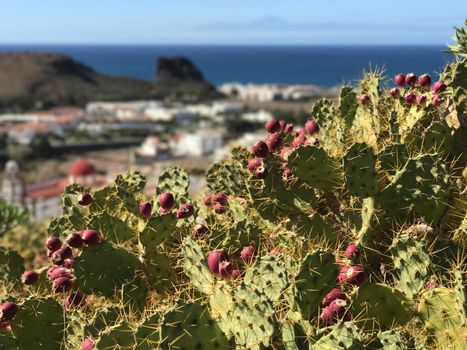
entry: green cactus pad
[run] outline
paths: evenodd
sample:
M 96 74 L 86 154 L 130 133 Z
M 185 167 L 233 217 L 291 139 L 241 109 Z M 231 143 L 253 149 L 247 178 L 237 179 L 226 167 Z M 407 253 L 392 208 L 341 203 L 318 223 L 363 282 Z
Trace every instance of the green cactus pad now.
M 143 270 L 148 280 L 149 285 L 157 291 L 162 293 L 168 290 L 172 286 L 172 282 L 175 278 L 175 273 L 172 267 L 174 266 L 174 261 L 168 256 L 162 252 L 156 252 L 146 256 L 143 266 Z
M 216 323 L 211 317 L 207 308 L 198 303 L 191 303 L 179 302 L 174 309 L 165 313 L 161 321 L 161 349 L 182 349 L 191 350 L 204 349 L 208 350 L 213 349 L 230 349 L 231 345 L 225 335 Z
M 84 327 L 84 334 L 86 337 L 97 338 L 100 333 L 106 329 L 116 325 L 118 321 L 123 315 L 123 310 L 119 307 L 111 307 L 97 310 Z
M 315 251 L 304 258 L 301 263 L 299 271 L 295 279 L 295 293 L 293 302 L 298 306 L 304 319 L 309 319 L 318 315 L 318 308 L 324 296 L 335 286 L 335 282 L 338 275 L 338 269 L 333 254 L 322 251 Z
M 18 349 L 17 342 L 16 338 L 14 337 L 12 333 L 3 331 L 1 332 L 0 333 L 0 350 L 16 350 Z
M 352 194 L 364 198 L 372 196 L 378 193 L 377 176 L 375 169 L 376 158 L 371 149 L 365 143 L 354 143 L 347 151 L 343 159 L 343 165 L 345 177 L 346 187 L 350 192 Z
M 135 348 L 136 342 L 134 331 L 127 323 L 123 323 L 118 325 L 111 327 L 105 330 L 95 342 L 95 350 L 132 350 Z
M 104 238 L 106 240 L 119 244 L 123 243 L 136 238 L 138 233 L 130 227 L 124 222 L 118 218 L 103 212 L 93 216 L 92 217 L 88 225 L 88 228 L 93 229 L 100 233 Z
M 261 236 L 261 231 L 259 227 L 250 219 L 245 219 L 235 223 L 228 229 L 227 234 L 221 235 L 225 238 L 221 245 L 227 247 L 239 248 L 246 246 L 252 245 L 256 247 L 260 246 Z
M 20 306 L 19 311 L 11 322 L 12 331 L 17 340 L 19 349 L 31 349 L 58 350 L 62 349 L 65 341 L 64 336 L 64 317 L 62 308 L 53 298 L 28 298 Z
M 149 252 L 154 251 L 157 246 L 169 237 L 175 233 L 176 229 L 177 221 L 176 217 L 173 214 L 169 213 L 167 214 L 153 217 L 148 220 L 144 228 L 140 234 L 139 240 L 143 247 Z
M 113 296 L 115 291 L 119 289 L 123 284 L 131 282 L 134 278 L 136 271 L 140 264 L 137 257 L 123 249 L 104 241 L 96 245 L 85 248 L 81 254 L 75 259 L 74 270 L 76 278 L 76 283 L 80 289 L 87 294 L 97 293 L 107 297 Z
M 409 345 L 405 338 L 397 331 L 393 330 L 383 331 L 378 333 L 378 338 L 382 346 L 382 350 L 409 350 Z
M 223 163 L 215 163 L 206 171 L 206 181 L 209 188 L 212 193 L 216 193 L 220 192 L 230 196 L 230 195 L 246 197 L 248 194 L 248 190 L 246 186 L 246 180 L 249 174 L 237 164 L 233 163 L 221 162 Z
M 407 160 L 407 150 L 405 144 L 400 143 L 391 144 L 384 147 L 382 151 L 378 154 L 378 158 L 380 166 L 381 171 L 386 171 L 391 177 L 406 164 Z
M 404 292 L 409 298 L 413 298 L 424 286 L 429 273 L 430 259 L 429 255 L 425 252 L 424 245 L 417 239 L 406 234 L 394 238 L 391 248 L 391 252 L 399 283 L 399 284 Z
M 339 99 L 339 110 L 341 118 L 344 120 L 346 129 L 350 129 L 353 123 L 358 105 L 357 102 L 357 98 L 356 94 L 351 87 L 344 87 L 340 90 Z
M 447 207 L 447 203 L 449 180 L 449 174 L 444 163 L 438 158 L 428 155 L 421 155 L 408 161 L 402 170 L 398 171 L 395 175 L 391 183 L 383 191 L 381 195 L 384 205 L 396 212 L 403 214 L 408 210 L 412 208 L 418 214 L 423 216 L 428 222 L 437 223 Z
M 282 295 L 284 291 L 289 285 L 289 274 L 286 268 L 286 266 L 283 260 L 283 256 L 277 255 L 279 256 L 262 256 L 261 258 L 257 258 L 251 267 L 247 269 L 244 280 L 245 284 L 253 285 L 265 294 L 270 301 L 274 303 L 278 301 Z
M 168 192 L 172 193 L 175 198 L 187 197 L 188 195 L 189 179 L 188 175 L 185 171 L 178 167 L 168 167 L 165 171 L 159 178 L 157 186 L 157 195 L 160 195 L 161 193 Z
M 16 251 L 6 248 L 0 247 L 0 281 L 5 284 L 9 282 L 16 284 L 21 284 L 21 274 L 25 271 L 24 264 L 24 259 Z
M 148 294 L 148 290 L 145 284 L 139 276 L 138 276 L 133 280 L 126 283 L 122 284 L 119 290 L 121 296 L 121 300 L 126 310 L 130 310 L 130 312 L 140 312 L 144 309 L 146 298 Z
M 182 249 L 182 254 L 184 258 L 185 268 L 187 275 L 189 275 L 194 288 L 195 288 L 202 293 L 210 295 L 213 292 L 214 278 L 207 265 L 206 259 L 199 245 L 191 238 L 188 237 L 184 239 Z
M 335 350 L 339 349 L 343 350 L 352 349 L 364 349 L 362 342 L 362 336 L 359 331 L 358 327 L 352 322 L 347 322 L 343 323 L 339 323 L 333 326 L 326 329 L 326 331 L 330 331 L 329 333 L 321 337 L 317 342 L 312 345 L 311 349 L 316 350 Z
M 82 230 L 86 228 L 86 216 L 88 209 L 78 204 L 78 195 L 86 190 L 83 186 L 76 184 L 71 184 L 66 187 L 62 196 L 63 210 L 64 213 L 72 224 L 75 230 Z
M 405 325 L 412 317 L 411 306 L 408 300 L 401 292 L 383 284 L 368 283 L 359 288 L 355 295 L 352 296 L 352 302 L 351 307 L 353 316 L 357 318 L 361 318 L 366 329 L 373 329 L 374 326 L 373 321 L 377 322 L 381 330 L 391 329 L 395 325 Z
M 157 313 L 150 316 L 143 321 L 139 326 L 135 332 L 136 346 L 135 350 L 148 350 L 159 349 L 160 341 L 160 329 L 159 325 L 161 316 Z
M 315 146 L 307 146 L 305 147 L 299 147 L 290 154 L 288 160 L 288 166 L 292 171 L 295 176 L 313 188 L 320 189 L 324 191 L 331 191 L 342 186 L 342 172 L 339 164 L 328 156 L 324 150 Z

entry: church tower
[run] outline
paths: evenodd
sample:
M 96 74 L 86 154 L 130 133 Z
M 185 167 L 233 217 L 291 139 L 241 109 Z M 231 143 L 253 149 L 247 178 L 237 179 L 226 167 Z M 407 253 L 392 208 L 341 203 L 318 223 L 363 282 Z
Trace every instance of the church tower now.
M 5 166 L 5 175 L 0 187 L 0 197 L 4 199 L 14 205 L 21 208 L 25 208 L 25 186 L 23 178 L 21 177 L 20 170 L 19 166 L 17 162 L 13 160 L 9 160 Z

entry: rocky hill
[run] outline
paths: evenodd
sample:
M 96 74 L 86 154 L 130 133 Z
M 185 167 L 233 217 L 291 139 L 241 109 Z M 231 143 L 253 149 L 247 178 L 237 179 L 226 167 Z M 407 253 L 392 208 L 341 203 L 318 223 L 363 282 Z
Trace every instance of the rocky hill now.
M 89 67 L 65 55 L 49 53 L 13 52 L 0 54 L 0 109 L 9 110 L 41 107 L 45 108 L 56 105 L 83 105 L 89 101 L 96 100 L 124 100 L 158 98 L 162 98 L 170 96 L 185 97 L 196 100 L 219 96 L 213 86 L 204 80 L 201 74 L 188 59 L 178 57 L 173 59 L 159 59 L 157 80 L 148 81 L 127 77 L 118 77 L 101 74 Z

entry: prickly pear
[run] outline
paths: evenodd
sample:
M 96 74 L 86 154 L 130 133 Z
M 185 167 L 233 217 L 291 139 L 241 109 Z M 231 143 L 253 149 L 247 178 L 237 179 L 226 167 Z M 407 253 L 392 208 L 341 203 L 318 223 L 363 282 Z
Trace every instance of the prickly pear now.
M 274 119 L 269 119 L 265 124 L 265 128 L 268 133 L 272 134 L 280 131 L 281 127 L 279 122 L 278 121 Z
M 268 157 L 270 152 L 269 147 L 264 141 L 258 141 L 252 148 L 252 152 L 255 156 L 259 157 L 264 158 Z
M 62 244 L 59 238 L 55 236 L 51 236 L 48 240 L 47 239 L 46 246 L 51 253 L 52 253 L 58 250 L 62 245 Z
M 312 119 L 309 119 L 305 124 L 305 129 L 309 135 L 312 135 L 318 132 L 319 132 L 319 127 L 316 121 Z
M 102 238 L 100 234 L 97 231 L 93 230 L 84 230 L 82 234 L 82 237 L 85 244 L 89 246 L 95 245 L 99 243 L 101 243 L 100 242 Z
M 77 200 L 80 205 L 86 206 L 92 203 L 93 199 L 90 193 L 86 192 L 83 192 L 78 195 L 78 199 Z
M 400 73 L 396 75 L 394 79 L 395 82 L 398 86 L 403 87 L 406 85 L 405 79 L 406 79 L 405 75 L 401 73 Z
M 208 266 L 211 272 L 216 275 L 219 275 L 219 264 L 224 261 L 228 261 L 229 257 L 227 253 L 224 249 L 219 249 L 212 251 L 208 256 L 207 260 Z
M 39 278 L 39 274 L 35 271 L 31 270 L 24 272 L 21 277 L 22 282 L 26 285 L 31 285 L 37 282 Z
M 72 233 L 67 237 L 66 242 L 68 245 L 69 246 L 73 248 L 81 248 L 84 244 L 82 237 L 80 232 L 74 232 L 76 233 Z
M 177 211 L 176 218 L 179 219 L 186 218 L 190 217 L 193 213 L 194 211 L 193 205 L 189 203 L 185 203 L 185 204 L 180 205 Z
M 149 219 L 152 215 L 152 206 L 151 202 L 147 201 L 148 202 L 141 202 L 139 206 L 139 210 L 142 215 L 147 219 Z
M 19 308 L 17 304 L 13 302 L 8 301 L 4 303 L 3 303 L 0 308 L 0 322 L 6 322 L 12 320 L 18 311 Z
M 251 246 L 248 246 L 244 247 L 240 255 L 241 260 L 246 264 L 250 264 L 253 260 L 255 256 L 255 248 Z
M 435 94 L 437 94 L 443 91 L 447 88 L 446 84 L 442 81 L 440 80 L 433 84 L 432 91 Z

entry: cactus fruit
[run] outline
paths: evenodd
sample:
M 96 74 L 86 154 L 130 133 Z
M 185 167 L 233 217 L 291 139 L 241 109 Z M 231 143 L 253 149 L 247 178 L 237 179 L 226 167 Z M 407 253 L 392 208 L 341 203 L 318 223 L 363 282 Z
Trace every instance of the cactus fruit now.
M 263 141 L 258 141 L 252 148 L 252 153 L 256 156 L 261 158 L 265 158 L 269 156 L 269 151 L 270 153 L 269 146 Z
M 281 126 L 279 122 L 278 121 L 274 119 L 269 119 L 271 120 L 266 121 L 265 125 L 265 129 L 268 133 L 273 134 L 278 132 L 281 130 Z
M 267 141 L 267 144 L 271 152 L 277 152 L 281 147 L 283 143 L 283 140 L 279 133 L 269 134 Z
M 81 248 L 84 244 L 84 242 L 79 232 L 76 232 L 72 233 L 67 237 L 66 242 L 69 247 L 76 248 Z
M 438 94 L 442 92 L 447 88 L 446 84 L 442 81 L 437 81 L 437 82 L 433 84 L 432 91 L 434 94 Z
M 394 98 L 396 98 L 400 96 L 400 90 L 397 88 L 391 88 L 389 91 L 389 95 Z
M 348 305 L 348 301 L 336 298 L 323 308 L 320 316 L 320 320 L 325 324 L 331 324 L 344 317 L 347 310 Z
M 67 309 L 79 307 L 83 306 L 85 303 L 85 298 L 82 294 L 74 292 L 65 298 L 64 303 L 64 307 Z
M 220 275 L 219 268 L 219 264 L 224 261 L 228 261 L 229 257 L 227 253 L 224 249 L 218 249 L 216 250 L 215 250 L 209 254 L 207 259 L 207 263 L 211 272 L 216 275 Z
M 165 210 L 169 210 L 174 206 L 175 202 L 173 195 L 169 192 L 165 192 L 161 194 L 158 199 L 158 202 L 161 208 L 162 208 Z
M 100 235 L 97 231 L 91 230 L 84 230 L 82 234 L 82 238 L 85 244 L 89 246 L 92 246 L 98 244 L 101 240 L 102 239 Z
M 93 199 L 90 193 L 86 192 L 83 192 L 78 195 L 78 199 L 77 200 L 79 205 L 87 206 L 91 204 L 93 200 Z
M 431 84 L 431 79 L 430 75 L 426 74 L 424 74 L 418 77 L 418 84 L 426 90 L 430 90 Z
M 58 250 L 62 245 L 62 244 L 59 238 L 54 236 L 53 236 L 49 238 L 46 243 L 46 246 L 51 253 L 52 253 Z
M 93 340 L 89 337 L 83 341 L 81 346 L 81 350 L 94 350 L 94 346 L 95 344 Z
M 360 255 L 360 251 L 358 247 L 355 245 L 352 244 L 348 246 L 347 247 L 345 251 L 345 257 L 350 260 L 352 260 L 354 261 L 358 259 Z
M 326 294 L 322 301 L 322 305 L 324 306 L 328 306 L 332 301 L 338 299 L 343 300 L 347 300 L 347 296 L 339 289 L 338 288 L 334 288 L 327 294 Z
M 19 308 L 17 304 L 13 302 L 6 302 L 1 305 L 0 310 L 0 322 L 4 322 L 11 321 L 15 316 L 18 311 Z
M 30 270 L 24 272 L 21 277 L 22 282 L 26 285 L 30 285 L 34 284 L 38 281 L 39 277 L 39 275 L 36 271 Z
M 251 246 L 247 246 L 242 249 L 240 256 L 241 260 L 246 264 L 251 264 L 256 254 L 255 248 Z
M 405 87 L 406 83 L 406 78 L 404 74 L 400 73 L 395 76 L 394 80 L 397 85 L 401 87 Z
M 309 119 L 305 124 L 305 129 L 308 134 L 312 136 L 313 135 L 318 132 L 319 132 L 319 127 L 315 120 Z
M 366 282 L 368 278 L 367 273 L 361 266 L 355 265 L 347 265 L 342 268 L 339 272 L 338 278 L 338 282 L 342 284 L 346 284 L 347 283 L 351 285 L 357 286 L 361 286 Z
M 149 219 L 152 215 L 152 204 L 149 202 L 141 202 L 139 206 L 139 212 L 147 219 Z M 163 209 L 165 208 L 160 208 Z
M 360 103 L 363 105 L 367 105 L 367 106 L 371 104 L 371 100 L 370 96 L 366 94 L 362 94 L 359 98 Z
M 194 211 L 193 205 L 189 203 L 185 203 L 181 205 L 180 205 L 178 209 L 176 214 L 176 218 L 179 219 L 187 218 L 193 215 Z
M 407 94 L 404 97 L 405 102 L 406 102 L 411 105 L 413 105 L 417 103 L 417 98 L 415 94 L 411 92 Z
M 408 85 L 412 86 L 413 85 L 417 82 L 417 76 L 413 73 L 408 73 L 405 77 L 405 84 Z

